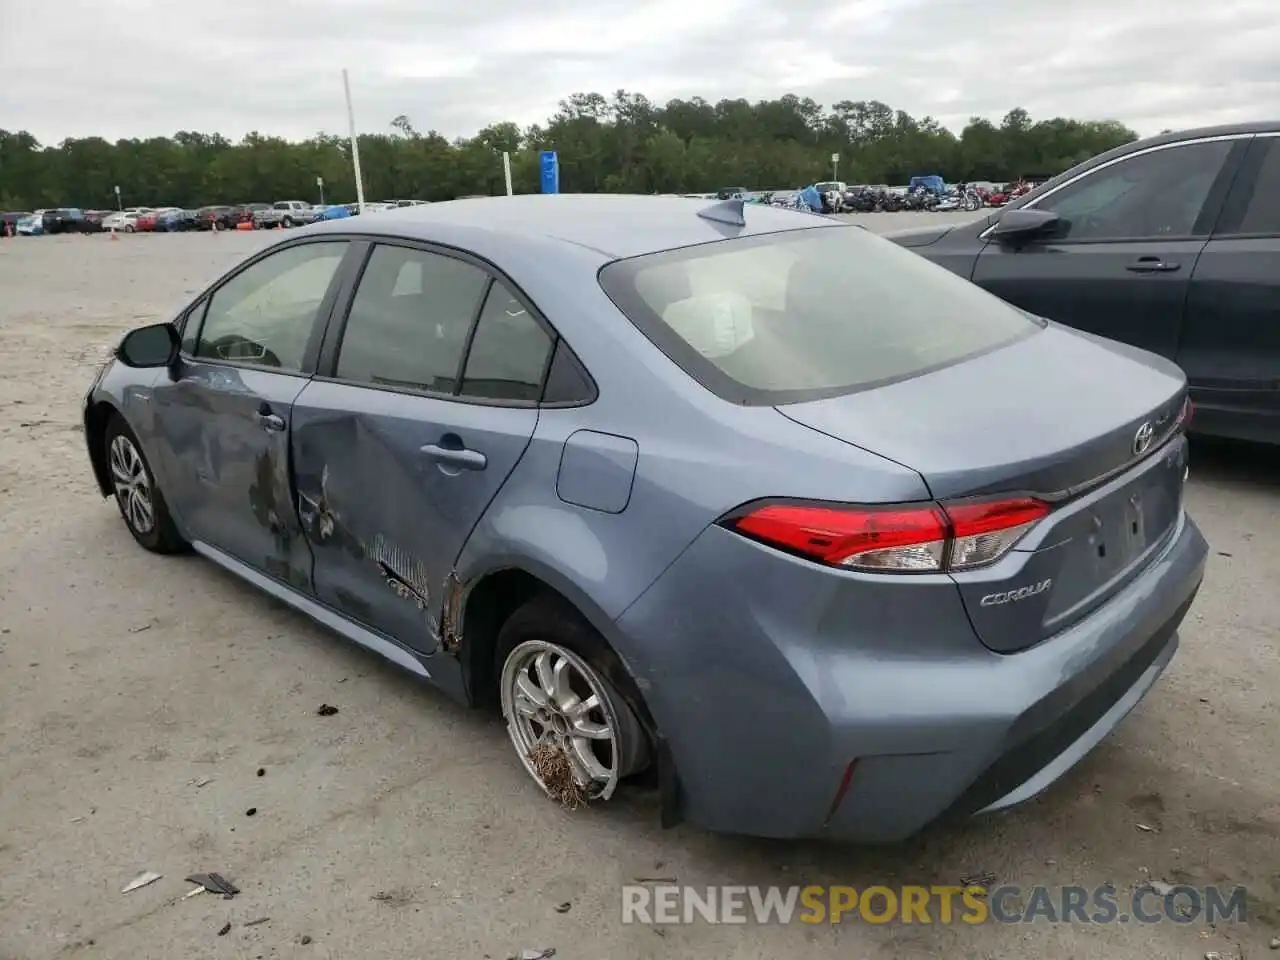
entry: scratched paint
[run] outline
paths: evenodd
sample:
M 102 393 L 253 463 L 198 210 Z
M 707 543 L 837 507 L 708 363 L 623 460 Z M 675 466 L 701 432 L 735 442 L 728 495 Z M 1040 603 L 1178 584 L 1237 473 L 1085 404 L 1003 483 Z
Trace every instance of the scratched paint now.
M 318 544 L 331 544 L 339 546 L 373 565 L 392 593 L 417 607 L 434 640 L 439 640 L 439 626 L 431 611 L 431 594 L 427 566 L 411 552 L 393 541 L 383 533 L 377 533 L 370 543 L 345 526 L 329 495 L 329 470 L 327 464 L 322 471 L 319 497 L 314 499 L 299 491 L 299 512 L 308 535 Z

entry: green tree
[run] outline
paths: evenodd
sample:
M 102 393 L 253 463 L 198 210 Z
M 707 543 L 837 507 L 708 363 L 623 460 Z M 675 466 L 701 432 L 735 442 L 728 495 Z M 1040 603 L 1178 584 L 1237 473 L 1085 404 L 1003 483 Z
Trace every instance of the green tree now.
M 958 136 L 929 117 L 917 118 L 877 100 L 842 100 L 827 109 L 811 99 L 789 94 L 774 100 L 725 99 L 715 103 L 696 97 L 657 104 L 633 90 L 578 92 L 565 98 L 547 122 L 523 130 L 511 122 L 493 123 L 471 137 L 451 142 L 434 130 L 419 131 L 405 113 L 392 118 L 385 133 L 359 136 L 366 198 L 443 200 L 462 195 L 501 193 L 505 188 L 500 155 L 510 154 L 514 189 L 524 193 L 539 189 L 539 150 L 554 149 L 560 154 L 562 191 L 665 193 L 704 192 L 728 186 L 770 189 L 795 187 L 829 177 L 831 153 L 841 154 L 841 177 L 862 183 L 902 183 L 915 174 L 938 174 L 949 180 L 1008 180 L 1026 174 L 1054 174 L 1096 154 L 1136 139 L 1136 133 L 1116 121 L 1057 118 L 1035 121 L 1022 108 L 1011 109 L 999 123 L 973 117 Z M 322 176 L 331 200 L 354 200 L 350 148 L 346 138 L 324 133 L 298 143 L 255 131 L 235 144 L 217 134 L 181 130 L 171 137 L 109 141 L 94 136 L 43 145 L 27 132 L 0 130 L 0 209 L 29 209 L 61 205 L 113 208 L 118 184 L 125 205 L 194 205 L 318 198 L 315 180 Z

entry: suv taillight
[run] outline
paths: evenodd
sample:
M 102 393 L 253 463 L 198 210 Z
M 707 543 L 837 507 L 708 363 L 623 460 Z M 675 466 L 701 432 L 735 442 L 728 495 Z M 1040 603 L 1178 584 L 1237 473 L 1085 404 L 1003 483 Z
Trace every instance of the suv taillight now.
M 858 570 L 897 573 L 957 571 L 989 565 L 1005 555 L 1032 526 L 1051 512 L 1050 504 L 1030 497 L 976 502 L 855 507 L 783 503 L 766 504 L 730 515 L 721 524 L 747 537 L 803 557 L 832 566 Z

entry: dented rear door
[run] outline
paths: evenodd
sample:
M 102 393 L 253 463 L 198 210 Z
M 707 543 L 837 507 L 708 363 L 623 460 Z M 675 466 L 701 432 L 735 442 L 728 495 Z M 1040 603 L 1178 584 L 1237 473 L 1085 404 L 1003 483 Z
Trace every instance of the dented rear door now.
M 467 536 L 524 453 L 537 421 L 537 409 L 494 408 L 330 382 L 311 382 L 294 404 L 293 446 L 299 510 L 314 556 L 314 583 L 317 598 L 347 616 L 419 652 L 433 652 L 438 638 L 443 588 Z
M 536 427 L 543 371 L 553 342 L 513 295 L 473 261 L 406 243 L 377 243 L 372 248 L 338 335 L 327 342 L 320 373 L 294 403 L 292 448 L 299 513 L 314 555 L 314 585 L 318 599 L 346 616 L 415 651 L 430 654 L 438 647 L 444 586 L 469 535 L 522 456 Z

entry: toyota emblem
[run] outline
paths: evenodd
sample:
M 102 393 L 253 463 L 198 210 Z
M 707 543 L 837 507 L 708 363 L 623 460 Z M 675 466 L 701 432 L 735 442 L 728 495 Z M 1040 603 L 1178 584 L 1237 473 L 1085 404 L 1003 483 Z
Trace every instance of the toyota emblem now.
M 1132 447 L 1134 455 L 1142 455 L 1151 447 L 1154 437 L 1154 431 L 1150 422 L 1144 422 L 1137 430 L 1133 439 Z

